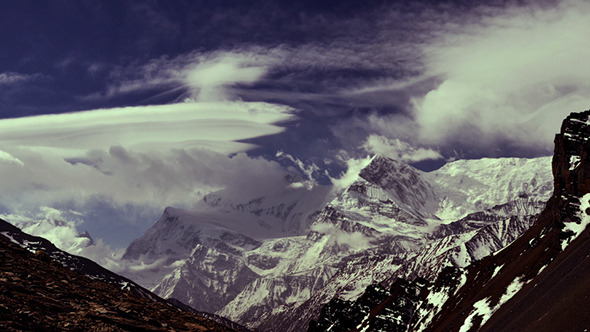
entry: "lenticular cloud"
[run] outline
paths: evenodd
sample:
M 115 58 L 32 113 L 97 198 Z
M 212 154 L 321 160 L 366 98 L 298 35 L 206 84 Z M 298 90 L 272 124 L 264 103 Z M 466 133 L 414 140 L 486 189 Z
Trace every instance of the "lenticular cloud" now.
M 278 164 L 264 159 L 248 157 L 244 152 L 255 146 L 238 141 L 261 136 L 275 134 L 284 130 L 280 123 L 295 119 L 294 110 L 285 106 L 262 103 L 228 102 L 187 102 L 178 104 L 118 108 L 0 120 L 0 177 L 4 180 L 0 191 L 0 213 L 32 219 L 40 206 L 83 212 L 84 225 L 100 223 L 104 225 L 106 218 L 111 223 L 151 223 L 165 206 L 191 206 L 209 191 L 235 186 L 259 189 L 281 180 L 282 170 Z M 135 211 L 155 211 L 151 217 L 138 220 Z M 113 206 L 113 216 L 105 216 L 104 204 Z
M 204 147 L 224 153 L 234 153 L 251 147 L 234 141 L 278 133 L 284 129 L 274 124 L 294 118 L 293 110 L 287 107 L 263 103 L 232 103 L 228 102 L 210 103 L 199 103 L 187 102 L 168 105 L 144 106 L 96 110 L 54 115 L 45 115 L 21 118 L 0 120 L 0 140 L 4 146 L 48 147 L 60 149 L 83 150 L 102 148 L 113 146 L 167 145 L 171 147 Z

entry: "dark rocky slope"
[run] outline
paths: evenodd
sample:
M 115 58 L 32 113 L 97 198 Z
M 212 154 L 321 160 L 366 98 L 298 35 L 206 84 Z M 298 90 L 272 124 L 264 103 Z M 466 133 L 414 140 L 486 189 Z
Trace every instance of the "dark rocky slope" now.
M 58 250 L 50 242 L 44 239 L 27 235 L 4 221 L 0 220 L 0 310 L 0 331 L 51 331 L 66 330 L 89 331 L 97 330 L 106 331 L 231 331 L 233 330 L 207 318 L 183 311 L 144 289 L 121 290 L 117 275 L 77 256 L 57 255 Z M 56 262 L 47 251 L 40 249 L 33 253 L 30 246 L 41 246 L 57 257 L 69 257 Z M 98 277 L 93 279 L 76 271 L 99 272 Z M 62 261 L 78 264 L 65 268 Z M 106 281 L 117 281 L 116 286 L 102 280 L 107 275 Z M 25 248 L 18 242 L 17 237 L 23 242 Z M 86 270 L 79 269 L 82 265 L 87 266 Z

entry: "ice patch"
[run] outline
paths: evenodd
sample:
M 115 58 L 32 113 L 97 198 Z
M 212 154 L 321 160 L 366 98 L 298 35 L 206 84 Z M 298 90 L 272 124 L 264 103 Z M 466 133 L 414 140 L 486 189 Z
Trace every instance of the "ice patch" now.
M 506 289 L 506 292 L 502 296 L 499 301 L 494 307 L 490 307 L 489 302 L 489 297 L 475 302 L 473 306 L 474 308 L 466 319 L 464 323 L 461 327 L 459 331 L 461 332 L 465 332 L 470 330 L 473 324 L 472 320 L 476 316 L 481 316 L 482 320 L 480 326 L 483 326 L 489 319 L 500 307 L 514 296 L 522 287 L 526 283 L 522 281 L 522 276 L 518 277 L 511 282 Z
M 569 165 L 570 165 L 569 169 L 570 171 L 576 169 L 579 165 L 581 160 L 580 156 L 575 155 L 571 155 L 570 158 Z
M 574 234 L 570 237 L 562 240 L 561 244 L 562 250 L 565 250 L 568 244 L 577 238 L 586 228 L 589 223 L 590 225 L 590 217 L 586 211 L 586 210 L 590 209 L 590 193 L 585 195 L 579 200 L 581 201 L 580 210 L 577 215 L 580 217 L 580 223 L 572 222 L 565 222 L 565 227 L 563 231 L 565 232 L 570 231 Z
M 496 277 L 496 276 L 502 268 L 505 265 L 503 264 L 501 265 L 496 267 L 493 273 L 491 278 L 489 279 L 492 279 Z

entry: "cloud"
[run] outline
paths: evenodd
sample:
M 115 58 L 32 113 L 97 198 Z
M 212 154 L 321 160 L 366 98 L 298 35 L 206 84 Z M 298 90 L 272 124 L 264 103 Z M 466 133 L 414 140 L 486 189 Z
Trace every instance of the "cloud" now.
M 115 145 L 141 146 L 143 150 L 157 146 L 176 147 L 204 147 L 226 153 L 233 153 L 247 149 L 252 146 L 234 141 L 261 136 L 275 134 L 284 130 L 273 123 L 294 119 L 293 109 L 283 106 L 261 103 L 201 103 L 188 102 L 166 105 L 155 105 L 96 110 L 54 115 L 46 115 L 0 120 L 0 140 L 3 144 L 13 146 L 48 147 L 77 151 L 90 149 L 105 148 Z
M 42 76 L 39 74 L 26 74 L 11 72 L 2 72 L 4 73 L 0 73 L 0 85 L 10 85 L 28 82 L 32 80 L 35 80 Z
M 275 123 L 295 120 L 294 109 L 285 106 L 262 103 L 230 102 L 187 102 L 167 105 L 155 105 L 96 110 L 0 120 L 0 176 L 4 183 L 0 189 L 1 213 L 35 219 L 43 206 L 61 210 L 84 211 L 83 223 L 75 226 L 89 228 L 97 238 L 104 238 L 109 244 L 124 245 L 143 232 L 166 206 L 191 207 L 210 191 L 226 188 L 251 188 L 245 192 L 253 195 L 286 185 L 284 180 L 285 172 L 279 164 L 260 158 L 252 158 L 242 152 L 251 149 L 255 145 L 238 141 L 281 132 L 284 128 Z
M 31 213 L 27 216 L 10 214 L 0 214 L 2 218 L 9 221 L 18 227 L 24 232 L 29 234 L 46 238 L 59 248 L 73 254 L 79 254 L 82 248 L 92 244 L 92 239 L 80 235 L 75 227 L 81 223 L 80 214 L 73 211 L 61 211 L 57 209 L 45 206 L 38 208 L 37 213 Z
M 346 232 L 332 224 L 328 223 L 319 223 L 311 226 L 311 230 L 329 236 L 331 240 L 343 246 L 348 246 L 354 250 L 358 250 L 365 249 L 371 247 L 370 239 L 366 237 L 360 232 Z
M 199 101 L 211 101 L 228 100 L 232 99 L 226 87 L 238 84 L 250 84 L 259 80 L 265 74 L 266 70 L 263 66 L 242 66 L 244 60 L 234 54 L 228 54 L 220 58 L 216 58 L 211 61 L 199 63 L 187 71 L 184 81 L 191 87 Z
M 338 157 L 340 161 L 346 164 L 346 170 L 337 178 L 331 178 L 332 183 L 334 188 L 334 193 L 337 194 L 341 191 L 348 188 L 354 181 L 358 180 L 360 171 L 367 166 L 368 166 L 372 159 L 372 157 L 368 156 L 359 159 L 350 157 L 345 151 L 341 151 L 340 155 Z
M 51 149 L 14 149 L 10 152 L 23 161 L 24 167 L 10 162 L 0 169 L 0 175 L 4 180 L 0 189 L 1 213 L 37 220 L 38 207 L 45 206 L 62 211 L 84 211 L 84 215 L 76 217 L 82 221 L 74 226 L 78 229 L 87 229 L 97 239 L 104 238 L 110 245 L 125 246 L 133 239 L 141 235 L 159 216 L 166 206 L 190 208 L 197 204 L 205 194 L 222 189 L 228 190 L 227 199 L 239 202 L 263 196 L 289 186 L 285 177 L 287 173 L 278 163 L 261 158 L 253 158 L 241 153 L 231 156 L 203 149 L 176 149 L 158 152 L 136 152 L 119 147 L 113 147 L 107 150 L 89 150 L 85 156 L 71 160 L 59 156 Z
M 303 174 L 307 177 L 300 181 L 291 183 L 291 186 L 305 187 L 309 189 L 318 184 L 315 180 L 320 170 L 320 169 L 317 165 L 313 163 L 309 164 L 305 164 L 304 162 L 297 158 L 280 150 L 276 153 L 275 157 L 279 158 L 279 160 L 287 160 L 296 166 L 295 172 L 293 173 L 299 174 Z
M 20 167 L 24 166 L 24 163 L 22 161 L 8 153 L 4 151 L 0 150 L 0 162 L 5 162 L 12 163 L 22 166 Z
M 201 101 L 231 101 L 240 99 L 238 93 L 243 87 L 254 83 L 262 79 L 267 72 L 267 67 L 278 64 L 280 51 L 266 48 L 252 46 L 233 50 L 195 51 L 179 55 L 173 58 L 164 57 L 152 59 L 146 63 L 132 65 L 125 67 L 117 67 L 110 71 L 111 82 L 108 87 L 105 97 L 109 98 L 121 94 L 152 89 L 167 89 L 171 91 L 183 90 L 182 98 Z M 90 99 L 97 98 L 97 95 L 90 95 Z
M 378 135 L 370 135 L 367 139 L 363 146 L 368 153 L 382 155 L 403 162 L 417 162 L 432 159 L 439 159 L 443 158 L 440 153 L 432 149 L 422 148 L 416 148 L 405 142 L 398 139 L 391 139 Z
M 590 22 L 586 19 L 590 13 L 590 5 L 580 1 L 564 1 L 555 6 L 544 6 L 508 7 L 489 16 L 482 16 L 479 23 L 469 23 L 462 26 L 463 33 L 444 33 L 436 42 L 424 46 L 428 74 L 438 77 L 441 83 L 422 97 L 414 99 L 414 117 L 420 128 L 420 140 L 425 143 L 455 143 L 461 140 L 465 145 L 490 146 L 499 141 L 512 141 L 524 146 L 542 145 L 550 150 L 553 135 L 558 131 L 562 119 L 571 112 L 586 109 L 590 103 L 590 68 L 583 65 L 590 56 L 590 50 L 585 44 L 590 31 Z

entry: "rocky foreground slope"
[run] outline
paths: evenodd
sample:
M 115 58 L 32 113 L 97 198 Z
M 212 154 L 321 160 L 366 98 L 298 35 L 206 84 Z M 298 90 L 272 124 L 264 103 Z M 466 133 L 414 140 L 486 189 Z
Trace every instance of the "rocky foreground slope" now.
M 101 331 L 235 331 L 230 328 L 204 317 L 183 311 L 128 280 L 102 268 L 89 260 L 62 252 L 46 240 L 23 233 L 5 221 L 0 220 L 0 331 L 52 331 L 56 330 Z
M 590 300 L 586 295 L 590 289 L 590 238 L 585 227 L 590 223 L 590 111 L 580 113 L 573 113 L 564 120 L 561 131 L 556 137 L 553 161 L 554 192 L 543 211 L 530 228 L 508 246 L 495 254 L 475 260 L 467 267 L 463 268 L 447 264 L 434 281 L 418 278 L 411 281 L 401 278 L 396 278 L 392 285 L 385 283 L 372 285 L 357 301 L 332 300 L 323 310 L 319 319 L 310 323 L 308 331 L 536 331 L 582 331 L 590 326 L 590 319 L 586 312 L 590 307 Z

